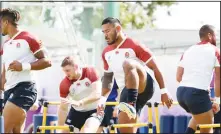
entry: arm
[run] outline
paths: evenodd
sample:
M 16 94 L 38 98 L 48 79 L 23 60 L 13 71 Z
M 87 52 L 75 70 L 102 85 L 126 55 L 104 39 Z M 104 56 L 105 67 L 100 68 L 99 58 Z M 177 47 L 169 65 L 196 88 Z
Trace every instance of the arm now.
M 145 63 L 146 63 L 146 64 L 154 73 L 156 80 L 159 85 L 161 94 L 161 100 L 164 106 L 165 103 L 169 109 L 169 107 L 170 107 L 173 101 L 171 97 L 170 97 L 166 88 L 165 87 L 164 79 L 163 78 L 162 74 L 159 69 L 152 55 L 152 53 L 147 47 L 137 44 L 138 45 L 134 44 L 136 45 L 136 49 L 135 47 L 137 57 Z
M 58 110 L 58 125 L 59 125 L 63 126 L 65 123 L 66 118 L 68 113 L 68 104 L 61 101 L 61 103 Z M 67 97 L 69 93 L 69 89 L 71 85 L 71 82 L 67 79 L 66 78 L 61 81 L 59 89 L 60 89 L 60 97 L 65 98 Z
M 62 126 L 66 123 L 65 122 L 68 112 L 68 104 L 62 103 L 61 101 L 61 103 L 58 110 L 58 126 Z
M 4 90 L 4 84 L 6 83 L 5 72 L 5 68 L 4 64 L 2 64 L 2 68 L 1 77 L 0 90 Z
M 109 95 L 111 91 L 113 83 L 113 72 L 109 73 L 105 72 L 104 73 L 102 84 L 102 96 L 105 96 L 103 97 L 108 98 Z
M 104 73 L 102 83 L 102 94 L 101 92 L 102 96 L 102 100 L 101 98 L 102 103 L 105 103 L 109 95 L 111 92 L 111 91 L 113 84 L 113 75 L 114 75 L 112 71 L 111 71 L 107 62 L 105 58 L 105 49 L 102 54 L 102 62 L 103 60 L 104 70 L 105 70 Z M 103 102 L 104 100 L 105 102 Z
M 46 68 L 51 67 L 51 63 L 49 59 L 48 58 L 47 56 L 46 58 L 46 52 L 42 50 L 38 51 L 35 55 L 35 56 L 38 60 L 32 63 L 31 64 L 31 70 L 41 70 Z
M 183 63 L 183 54 L 180 59 L 180 62 L 178 68 L 177 67 L 176 79 L 178 82 L 182 81 L 182 77 L 184 72 Z
M 165 87 L 164 80 L 162 74 L 157 65 L 154 58 L 153 59 L 153 55 L 151 51 L 146 47 L 145 46 L 138 43 L 134 42 L 136 47 L 135 48 L 136 53 L 137 57 L 145 63 L 146 63 L 147 66 L 153 71 L 158 84 L 159 84 L 160 89 L 165 89 Z
M 93 81 L 92 85 L 91 85 L 94 90 L 89 96 L 81 100 L 80 99 L 80 104 L 83 105 L 85 105 L 91 103 L 100 99 L 101 95 L 101 84 L 100 80 L 98 80 L 94 82 Z
M 184 68 L 183 67 L 179 67 L 178 66 L 176 75 L 176 79 L 178 82 L 182 81 L 182 77 L 184 72 Z
M 220 97 L 220 67 L 215 67 L 215 75 L 214 73 L 215 77 L 215 82 L 214 80 L 215 84 L 215 97 Z
M 31 42 L 29 39 L 29 45 L 30 49 L 33 53 L 37 60 L 34 62 L 30 63 L 26 63 L 22 61 L 23 59 L 19 61 L 14 61 L 9 65 L 9 69 L 13 71 L 17 71 L 34 70 L 41 70 L 47 68 L 51 66 L 51 63 L 48 57 L 47 58 L 46 48 L 43 48 L 41 44 L 42 43 L 40 43 L 33 39 L 31 39 Z
M 47 56 L 47 52 L 46 48 L 42 46 L 42 42 L 33 37 L 30 37 L 28 41 L 30 49 L 33 53 L 34 55 L 38 60 L 32 63 L 31 64 L 31 70 L 41 70 L 51 66 L 51 63 L 49 59 L 48 59 L 49 57 Z
M 156 64 L 155 60 L 152 58 L 147 64 L 148 67 L 152 70 L 153 70 L 154 74 L 159 85 L 160 89 L 164 89 L 165 87 L 164 80 L 162 74 L 159 69 L 157 65 Z
M 215 75 L 214 73 L 215 77 L 215 82 L 214 80 L 215 84 L 214 82 L 215 86 L 214 84 L 215 88 L 215 93 L 216 101 L 220 102 L 220 51 L 217 47 L 216 49 L 216 53 L 215 54 L 216 58 L 215 63 L 215 73 L 214 71 Z

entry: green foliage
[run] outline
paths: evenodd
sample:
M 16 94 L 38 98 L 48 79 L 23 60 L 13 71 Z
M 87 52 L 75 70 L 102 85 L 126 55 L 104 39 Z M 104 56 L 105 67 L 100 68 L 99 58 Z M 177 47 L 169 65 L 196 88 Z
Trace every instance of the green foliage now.
M 155 21 L 154 12 L 156 11 L 157 7 L 168 7 L 176 3 L 172 1 L 169 2 L 167 1 L 143 2 L 137 1 L 139 2 L 120 2 L 120 19 L 124 28 L 141 29 L 145 27 L 146 26 L 154 27 L 154 19 Z M 71 13 L 77 11 L 81 7 L 73 7 L 67 12 L 74 15 L 71 19 L 72 23 L 76 30 L 81 32 L 84 36 L 86 38 L 90 39 L 91 34 L 93 33 L 93 29 L 96 28 L 100 28 L 101 26 L 101 22 L 103 19 L 104 13 L 104 9 L 102 8 L 85 8 L 81 11 L 77 13 Z M 54 13 L 58 11 L 55 8 L 55 6 L 51 7 L 47 7 L 47 6 L 44 8 L 40 6 L 30 6 L 20 5 L 16 6 L 14 5 L 10 7 L 17 9 L 20 13 L 22 17 L 21 18 L 20 22 L 21 24 L 30 25 L 37 25 L 43 22 L 47 24 L 48 24 L 49 27 L 54 27 L 55 22 L 59 19 Z M 170 15 L 169 9 L 166 14 Z
M 176 3 L 172 1 L 168 2 L 169 1 L 162 1 L 146 2 L 142 2 L 138 1 L 140 2 L 126 2 L 120 3 L 120 19 L 122 23 L 124 28 L 126 28 L 130 27 L 134 29 L 140 29 L 146 26 L 154 27 L 154 22 L 155 18 L 154 17 L 154 13 L 159 6 L 164 6 L 168 7 Z M 169 9 L 167 12 L 168 15 L 170 15 Z

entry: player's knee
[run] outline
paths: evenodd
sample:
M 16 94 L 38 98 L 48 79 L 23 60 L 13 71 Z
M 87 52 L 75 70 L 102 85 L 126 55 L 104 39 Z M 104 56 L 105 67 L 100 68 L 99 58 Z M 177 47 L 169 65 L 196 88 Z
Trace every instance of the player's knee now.
M 131 61 L 127 60 L 126 59 L 123 63 L 123 69 L 125 73 L 127 73 L 131 70 L 135 68 L 135 66 Z

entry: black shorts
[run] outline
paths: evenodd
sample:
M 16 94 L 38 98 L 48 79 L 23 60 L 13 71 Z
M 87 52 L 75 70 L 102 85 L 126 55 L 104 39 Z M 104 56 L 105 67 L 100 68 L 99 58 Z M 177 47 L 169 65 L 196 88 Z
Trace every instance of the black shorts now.
M 214 123 L 221 123 L 221 111 L 220 111 L 214 115 Z M 221 108 L 221 103 L 220 106 Z
M 110 122 L 113 117 L 113 113 L 115 106 L 114 106 L 109 105 L 105 107 L 105 109 L 104 113 L 105 113 L 104 117 L 100 126 L 106 127 L 112 124 L 110 123 L 112 122 Z
M 9 101 L 21 108 L 25 110 L 27 112 L 30 108 L 35 102 L 37 98 L 37 89 L 35 83 L 31 82 L 20 82 L 13 88 L 9 89 L 4 92 L 4 106 L 8 100 Z
M 76 111 L 72 106 L 71 108 L 65 122 L 65 124 L 70 125 L 72 125 L 80 130 L 83 126 L 88 118 L 91 117 L 92 114 L 97 112 L 97 110 L 96 109 L 84 112 L 80 111 Z
M 189 87 L 179 86 L 181 87 L 178 87 L 176 95 L 177 95 L 177 99 L 180 106 L 185 109 L 188 113 L 190 113 L 194 114 L 194 115 L 203 113 L 208 111 L 211 110 L 212 106 L 212 103 L 209 96 L 209 92 L 205 90 Z
M 154 93 L 154 82 L 151 76 L 147 73 L 147 79 L 146 86 L 143 92 L 139 94 L 138 95 L 138 96 L 136 104 L 136 111 L 139 116 L 142 109 L 148 101 L 149 100 L 151 99 Z M 120 102 L 127 102 L 128 90 L 126 87 L 122 90 L 120 97 Z

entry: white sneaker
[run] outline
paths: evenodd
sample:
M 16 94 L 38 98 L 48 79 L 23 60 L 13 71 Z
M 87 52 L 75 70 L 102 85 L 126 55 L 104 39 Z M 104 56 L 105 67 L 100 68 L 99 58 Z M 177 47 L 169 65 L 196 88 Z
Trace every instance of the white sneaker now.
M 127 113 L 128 116 L 131 120 L 131 118 L 135 119 L 136 117 L 136 109 L 131 105 L 124 102 L 120 102 L 118 106 L 118 109 L 123 112 Z

